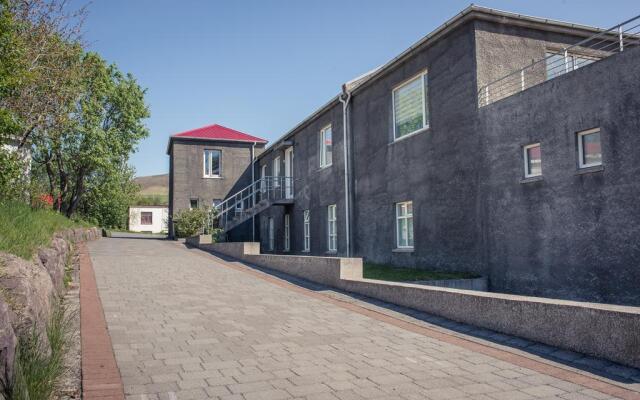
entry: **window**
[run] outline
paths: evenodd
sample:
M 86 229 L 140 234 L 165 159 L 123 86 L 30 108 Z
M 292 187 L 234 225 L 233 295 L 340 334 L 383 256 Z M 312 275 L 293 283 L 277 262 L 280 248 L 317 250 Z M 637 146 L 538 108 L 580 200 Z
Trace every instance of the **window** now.
M 396 140 L 421 130 L 429 126 L 429 119 L 427 103 L 427 74 L 423 73 L 418 76 L 405 83 L 393 90 L 392 94 L 393 102 L 394 134 L 394 140 Z
M 204 150 L 204 177 L 212 178 L 213 177 L 220 177 L 221 169 L 221 150 Z
M 262 192 L 265 192 L 267 188 L 267 185 L 265 181 L 267 165 L 266 164 L 261 166 L 261 178 L 260 187 Z
M 290 251 L 290 215 L 285 213 L 284 218 L 284 251 Z
M 195 209 L 199 208 L 199 203 L 198 199 L 190 199 L 190 209 Z
M 413 217 L 412 202 L 411 201 L 396 203 L 397 248 L 413 248 L 414 244 L 413 233 Z
M 308 252 L 310 251 L 310 211 L 306 209 L 303 213 L 303 218 L 304 222 L 303 227 L 304 232 L 304 236 L 303 251 Z
M 329 252 L 337 252 L 337 236 L 336 209 L 336 205 L 329 205 L 327 209 L 327 230 L 328 234 L 327 241 L 327 248 Z
M 268 247 L 269 251 L 273 251 L 275 247 L 275 238 L 274 225 L 274 221 L 272 217 L 268 217 Z
M 596 128 L 578 133 L 578 146 L 579 168 L 585 168 L 602 165 L 602 155 L 601 146 L 600 129 Z
M 540 176 L 542 175 L 541 152 L 541 147 L 539 143 L 535 144 L 528 145 L 524 147 L 524 158 L 525 178 Z
M 320 156 L 319 154 L 321 168 L 326 167 L 332 165 L 332 129 L 331 124 L 320 131 Z
M 153 213 L 151 212 L 141 212 L 141 225 L 151 225 L 153 224 L 152 219 Z
M 547 80 L 554 78 L 567 72 L 575 70 L 581 67 L 592 63 L 598 60 L 597 58 L 587 57 L 569 53 L 567 55 L 566 64 L 565 61 L 564 53 L 560 53 L 546 52 L 546 64 Z
M 242 212 L 243 208 L 243 200 L 238 198 L 235 204 L 235 212 L 238 213 Z
M 279 187 L 280 185 L 279 179 L 280 173 L 280 158 L 278 155 L 273 161 L 273 165 L 274 187 Z
M 213 199 L 212 203 L 212 207 L 215 208 L 222 203 L 222 200 L 220 199 Z

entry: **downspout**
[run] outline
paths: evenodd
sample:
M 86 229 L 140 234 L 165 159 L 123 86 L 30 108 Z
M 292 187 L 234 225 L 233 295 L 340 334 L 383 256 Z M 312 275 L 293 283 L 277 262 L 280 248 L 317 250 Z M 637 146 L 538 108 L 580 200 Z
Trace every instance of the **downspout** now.
M 350 257 L 351 253 L 350 226 L 351 225 L 350 218 L 350 180 L 349 167 L 350 161 L 348 147 L 348 129 L 347 124 L 348 120 L 347 115 L 349 103 L 351 98 L 351 94 L 347 89 L 346 84 L 342 84 L 342 93 L 339 99 L 343 106 L 343 138 L 344 160 L 344 176 L 345 198 L 345 217 L 346 257 Z
M 255 183 L 255 160 L 256 162 L 255 155 L 255 151 L 254 149 L 257 142 L 253 142 L 251 149 L 251 182 L 253 186 Z M 252 213 L 252 242 L 255 242 L 255 213 Z M 254 207 L 255 205 L 255 193 L 253 193 L 256 187 L 253 187 L 252 192 L 251 206 Z

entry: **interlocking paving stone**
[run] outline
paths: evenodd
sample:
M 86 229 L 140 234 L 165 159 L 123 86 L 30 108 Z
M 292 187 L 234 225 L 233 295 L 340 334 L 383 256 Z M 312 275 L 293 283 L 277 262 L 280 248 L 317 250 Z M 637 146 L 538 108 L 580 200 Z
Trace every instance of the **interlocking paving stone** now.
M 401 309 L 388 310 L 351 298 L 342 306 L 335 303 L 345 298 L 340 295 L 311 292 L 288 283 L 275 283 L 276 278 L 263 278 L 257 270 L 246 271 L 197 250 L 186 250 L 173 242 L 135 239 L 104 239 L 90 244 L 99 292 L 127 398 L 140 400 L 208 398 L 249 400 L 254 399 L 446 399 L 464 398 L 479 400 L 546 398 L 614 398 L 583 383 L 568 382 L 566 377 L 554 377 L 514 362 L 512 356 L 495 345 L 495 353 L 476 351 L 476 347 L 462 345 L 446 337 L 459 337 L 464 330 L 508 343 L 520 341 L 489 332 L 451 323 L 456 332 L 439 329 L 448 336 L 428 335 L 395 321 L 414 321 L 410 315 L 400 313 Z M 416 321 L 424 326 L 446 320 L 432 316 L 428 322 Z M 538 347 L 552 353 L 559 350 Z M 358 311 L 354 307 L 375 312 Z M 590 359 L 584 364 L 595 365 Z

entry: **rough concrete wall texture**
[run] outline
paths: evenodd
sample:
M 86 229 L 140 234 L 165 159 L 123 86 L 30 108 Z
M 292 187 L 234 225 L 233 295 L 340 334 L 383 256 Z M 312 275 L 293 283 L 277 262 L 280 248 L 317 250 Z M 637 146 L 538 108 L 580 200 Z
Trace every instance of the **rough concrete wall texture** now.
M 276 252 L 284 252 L 284 213 L 290 213 L 291 254 L 304 254 L 303 216 L 304 210 L 310 210 L 311 254 L 320 255 L 327 253 L 327 206 L 336 204 L 338 247 L 336 255 L 340 256 L 346 253 L 345 241 L 344 174 L 342 107 L 337 101 L 333 106 L 293 134 L 293 168 L 295 205 L 274 206 L 260 214 L 260 237 L 263 252 L 268 252 L 268 217 L 274 218 L 276 233 Z M 320 131 L 330 124 L 332 128 L 332 165 L 321 169 L 319 159 Z M 267 175 L 272 176 L 274 159 L 279 156 L 281 161 L 280 175 L 284 177 L 284 150 L 279 149 L 265 153 L 259 162 L 259 172 L 262 165 L 267 165 Z
M 636 205 L 640 194 L 637 150 L 640 146 L 640 79 L 640 49 L 631 49 L 480 109 L 478 129 L 483 133 L 483 152 L 486 158 L 479 168 L 481 179 L 479 212 L 484 221 L 481 230 L 486 250 L 485 261 L 491 276 L 491 285 L 495 290 L 533 295 L 636 305 L 640 305 L 640 208 Z M 601 129 L 603 168 L 584 173 L 577 168 L 577 132 L 596 127 Z M 523 184 L 523 145 L 541 142 L 543 180 Z

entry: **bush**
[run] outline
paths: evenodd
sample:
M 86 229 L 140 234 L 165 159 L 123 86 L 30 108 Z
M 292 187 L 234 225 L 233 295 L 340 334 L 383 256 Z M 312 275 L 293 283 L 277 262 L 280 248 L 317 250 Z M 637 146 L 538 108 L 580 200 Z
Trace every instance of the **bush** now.
M 204 232 L 208 220 L 209 212 L 205 209 L 195 208 L 197 209 L 184 209 L 177 212 L 173 219 L 174 227 L 176 236 L 182 238 L 196 235 Z

